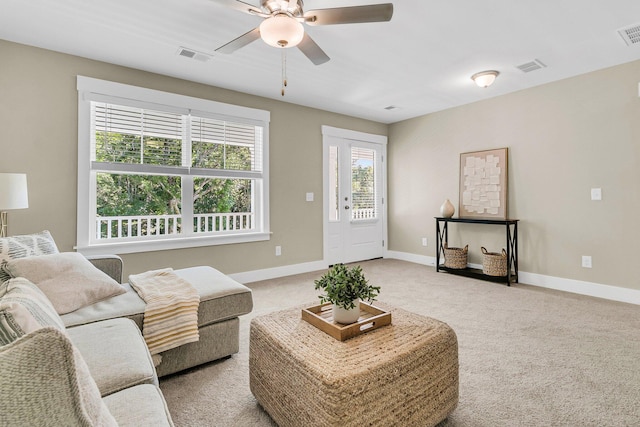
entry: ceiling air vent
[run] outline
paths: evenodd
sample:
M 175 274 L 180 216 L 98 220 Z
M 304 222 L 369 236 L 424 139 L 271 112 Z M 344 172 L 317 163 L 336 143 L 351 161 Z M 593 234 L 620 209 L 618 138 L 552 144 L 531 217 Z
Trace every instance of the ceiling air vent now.
M 177 55 L 188 58 L 196 60 L 201 62 L 205 62 L 209 61 L 212 57 L 211 55 L 206 54 L 190 49 L 184 47 L 180 47 L 177 53 Z
M 618 30 L 618 32 L 628 46 L 636 44 L 640 44 L 640 23 L 632 26 Z
M 544 68 L 547 66 L 539 60 L 537 59 L 533 59 L 535 60 L 520 65 L 515 68 L 517 68 L 526 73 Z

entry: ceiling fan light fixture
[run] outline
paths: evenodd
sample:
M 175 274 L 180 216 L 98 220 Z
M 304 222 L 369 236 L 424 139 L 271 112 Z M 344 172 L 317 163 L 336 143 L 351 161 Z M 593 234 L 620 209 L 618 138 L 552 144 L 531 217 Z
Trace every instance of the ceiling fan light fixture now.
M 297 46 L 302 40 L 304 36 L 304 30 L 303 25 L 294 18 L 286 14 L 282 13 L 271 16 L 264 20 L 259 27 L 260 35 L 264 42 L 271 46 L 281 48 L 288 48 Z
M 496 78 L 500 73 L 494 70 L 488 70 L 490 71 L 485 71 L 474 74 L 471 78 L 476 84 L 479 87 L 485 88 L 493 84 Z

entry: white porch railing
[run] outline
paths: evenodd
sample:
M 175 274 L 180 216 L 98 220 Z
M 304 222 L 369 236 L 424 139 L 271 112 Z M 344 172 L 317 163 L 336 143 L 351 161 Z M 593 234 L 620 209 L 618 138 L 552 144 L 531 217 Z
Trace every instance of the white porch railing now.
M 147 215 L 145 216 L 118 216 L 96 217 L 96 236 L 97 240 L 124 238 L 137 238 L 155 236 L 163 236 L 181 233 L 183 218 L 179 215 Z M 254 214 L 249 212 L 243 213 L 218 213 L 198 214 L 194 215 L 193 233 L 205 233 L 229 231 L 250 230 L 254 228 Z
M 254 226 L 254 213 L 220 213 L 198 214 L 194 215 L 194 233 L 204 232 L 231 231 L 240 230 L 251 230 Z

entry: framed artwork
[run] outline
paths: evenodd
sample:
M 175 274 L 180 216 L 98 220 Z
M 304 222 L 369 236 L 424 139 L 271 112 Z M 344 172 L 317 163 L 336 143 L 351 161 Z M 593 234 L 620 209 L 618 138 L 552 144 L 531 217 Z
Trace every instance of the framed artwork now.
M 464 218 L 499 219 L 507 219 L 507 198 L 508 148 L 489 150 L 460 154 L 459 208 L 458 212 L 459 217 Z

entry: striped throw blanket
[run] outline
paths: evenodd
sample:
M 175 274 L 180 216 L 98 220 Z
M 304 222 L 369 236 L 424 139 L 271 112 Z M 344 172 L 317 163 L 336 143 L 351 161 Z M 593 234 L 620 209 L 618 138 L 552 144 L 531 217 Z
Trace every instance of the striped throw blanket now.
M 129 276 L 129 282 L 146 304 L 143 321 L 143 336 L 152 355 L 174 348 L 187 343 L 198 341 L 199 337 L 197 321 L 198 308 L 200 300 L 198 293 L 191 284 L 176 275 L 171 268 L 166 268 Z

